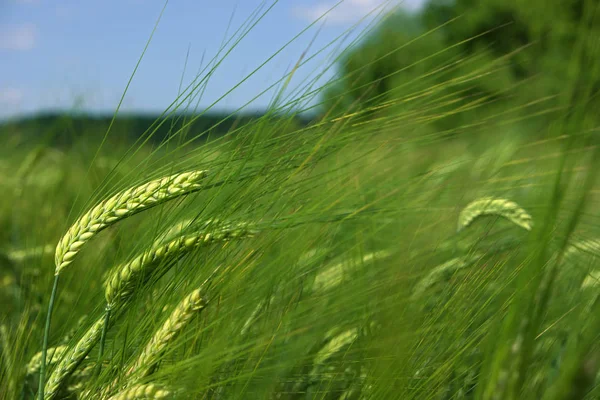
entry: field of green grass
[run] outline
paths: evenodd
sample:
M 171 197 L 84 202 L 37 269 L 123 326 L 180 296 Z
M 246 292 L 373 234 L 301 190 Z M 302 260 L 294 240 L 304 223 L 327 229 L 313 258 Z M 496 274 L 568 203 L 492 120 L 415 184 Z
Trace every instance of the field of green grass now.
M 438 83 L 412 78 L 397 98 L 320 114 L 310 122 L 298 123 L 298 111 L 287 105 L 227 128 L 227 133 L 204 140 L 207 128 L 175 125 L 168 134 L 151 141 L 152 128 L 131 141 L 124 127 L 99 127 L 100 135 L 88 135 L 74 126 L 67 139 L 38 123 L 39 135 L 22 134 L 17 125 L 4 124 L 5 145 L 0 148 L 0 399 L 447 399 L 600 399 L 600 243 L 597 126 L 579 106 L 594 96 L 574 96 L 558 106 L 535 103 L 524 96 L 496 107 L 487 93 L 461 97 L 466 82 L 479 81 L 498 70 L 494 59 L 477 65 L 457 72 L 464 80 L 437 75 Z M 306 87 L 307 97 L 336 92 Z M 523 84 L 502 89 L 521 95 Z

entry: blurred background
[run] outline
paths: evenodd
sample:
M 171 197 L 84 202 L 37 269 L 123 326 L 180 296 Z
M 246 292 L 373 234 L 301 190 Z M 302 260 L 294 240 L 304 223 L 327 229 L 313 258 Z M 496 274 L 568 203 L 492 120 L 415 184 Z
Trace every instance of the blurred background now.
M 121 113 L 153 121 L 193 84 L 201 88 L 181 111 L 226 115 L 236 112 L 259 114 L 286 103 L 296 113 L 318 115 L 337 110 L 348 111 L 350 106 L 365 109 L 428 89 L 428 102 L 437 101 L 435 116 L 424 117 L 438 129 L 453 130 L 474 117 L 494 116 L 507 108 L 521 110 L 530 121 L 539 113 L 549 114 L 585 92 L 596 93 L 599 88 L 596 62 L 598 27 L 592 23 L 594 12 L 584 12 L 585 0 L 566 0 L 547 8 L 543 1 L 406 0 L 402 1 L 365 0 L 327 1 L 221 1 L 217 3 L 190 1 L 169 2 L 136 0 L 93 2 L 26 0 L 5 0 L 0 3 L 0 120 L 7 121 L 41 118 L 54 120 L 58 114 L 78 114 L 110 118 L 120 104 Z M 403 101 L 385 110 L 389 115 L 424 106 L 413 97 L 410 105 Z M 588 10 L 596 9 L 597 2 L 591 1 Z M 444 113 L 462 107 L 459 117 L 456 112 Z M 586 107 L 593 107 L 595 95 Z
M 29 0 L 3 0 L 0 4 L 0 117 L 4 119 L 41 112 L 73 110 L 107 114 L 114 112 L 126 85 L 159 17 L 160 22 L 125 98 L 122 109 L 129 112 L 160 113 L 177 97 L 182 85 L 190 82 L 217 54 L 225 52 L 235 34 L 247 23 L 257 23 L 222 62 L 211 78 L 203 94 L 200 107 L 207 107 L 218 101 L 214 109 L 230 111 L 245 107 L 249 110 L 266 110 L 276 89 L 263 91 L 292 69 L 313 38 L 311 53 L 326 46 L 339 36 L 349 33 L 348 41 L 353 39 L 375 14 L 392 5 L 380 0 L 350 0 L 337 5 L 331 1 L 280 1 L 274 4 L 256 0 L 207 2 L 193 0 L 170 2 L 162 13 L 164 2 L 136 0 L 96 2 Z M 299 70 L 295 79 L 300 81 L 307 76 L 310 69 L 326 69 L 326 52 L 315 58 L 310 67 Z M 423 6 L 423 0 L 392 4 L 408 12 L 415 12 Z M 276 55 L 277 51 L 316 20 L 315 26 Z M 273 55 L 273 59 L 229 94 L 230 90 Z M 329 79 L 333 73 L 326 73 L 321 80 Z

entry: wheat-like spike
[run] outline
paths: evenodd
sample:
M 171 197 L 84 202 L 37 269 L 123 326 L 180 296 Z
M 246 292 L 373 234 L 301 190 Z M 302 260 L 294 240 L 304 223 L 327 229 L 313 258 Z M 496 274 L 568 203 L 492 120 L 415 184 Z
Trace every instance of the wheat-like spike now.
M 294 392 L 299 391 L 305 392 L 310 385 L 323 380 L 331 382 L 341 378 L 335 366 L 334 357 L 338 354 L 344 353 L 359 337 L 359 328 L 353 328 L 343 331 L 338 326 L 327 332 L 320 348 L 313 358 L 312 367 L 307 376 L 308 380 L 302 379 L 294 384 L 292 389 Z
M 172 240 L 177 237 L 181 236 L 187 233 L 191 230 L 194 231 L 203 230 L 210 226 L 214 226 L 219 223 L 220 220 L 215 218 L 210 218 L 199 223 L 196 219 L 192 218 L 187 218 L 189 219 L 184 219 L 172 225 L 167 229 L 159 234 L 152 246 L 156 247 L 161 245 L 168 241 Z
M 73 373 L 78 366 L 85 358 L 99 339 L 101 334 L 105 319 L 101 317 L 90 327 L 86 333 L 78 342 L 74 347 L 70 348 L 66 355 L 62 359 L 54 370 L 46 383 L 44 391 L 44 400 L 54 399 L 59 392 L 62 385 Z
M 313 363 L 317 365 L 320 364 L 324 364 L 328 360 L 335 354 L 343 348 L 353 342 L 358 338 L 359 332 L 358 328 L 354 328 L 341 332 L 334 336 L 330 334 L 338 330 L 326 333 L 326 337 L 331 335 L 332 337 L 329 338 L 326 343 L 319 351 L 315 357 Z
M 193 291 L 189 294 L 181 301 L 161 327 L 153 336 L 139 356 L 130 366 L 126 368 L 127 385 L 136 383 L 140 379 L 151 374 L 155 365 L 168 345 L 185 326 L 204 308 L 206 304 L 205 300 L 201 297 L 202 287 Z M 113 382 L 105 386 L 100 392 L 100 398 L 105 398 L 118 387 L 120 381 L 116 378 Z
M 321 292 L 332 289 L 338 286 L 343 282 L 349 266 L 350 268 L 354 265 L 357 265 L 369 263 L 375 260 L 382 259 L 389 257 L 392 253 L 389 251 L 384 250 L 365 254 L 362 258 L 357 259 L 353 261 L 349 260 L 341 262 L 329 267 L 316 275 L 312 288 L 313 291 L 317 292 Z
M 172 395 L 170 391 L 162 388 L 154 384 L 150 383 L 151 384 L 139 384 L 126 389 L 110 397 L 109 400 L 124 400 L 147 399 L 149 400 L 154 399 L 164 399 Z
M 105 295 L 107 303 L 107 309 L 111 310 L 125 303 L 139 284 L 150 277 L 155 270 L 163 261 L 180 257 L 196 248 L 220 241 L 225 241 L 252 236 L 256 232 L 243 223 L 231 228 L 222 228 L 215 232 L 199 232 L 182 236 L 160 246 L 155 247 L 143 253 L 124 265 L 117 267 L 115 271 L 107 281 L 105 289 Z
M 56 248 L 55 259 L 55 275 L 59 275 L 62 270 L 71 263 L 83 245 L 99 232 L 120 220 L 182 195 L 188 194 L 201 188 L 200 181 L 207 176 L 206 171 L 193 171 L 172 175 L 148 182 L 140 186 L 128 189 L 119 193 L 100 203 L 80 217 L 69 229 L 59 242 Z
M 47 350 L 48 357 L 47 361 L 47 365 L 53 365 L 60 360 L 66 353 L 68 349 L 68 346 L 64 345 L 53 347 Z M 33 375 L 39 372 L 41 367 L 42 361 L 42 353 L 41 351 L 33 355 L 26 367 L 26 371 L 27 375 Z
M 565 251 L 565 259 L 575 254 L 580 253 L 586 253 L 593 256 L 600 257 L 600 239 L 586 239 L 584 240 L 579 240 L 571 243 Z
M 517 225 L 527 230 L 531 230 L 533 223 L 532 217 L 523 209 L 517 203 L 504 199 L 488 197 L 484 197 L 468 204 L 461 212 L 459 216 L 457 231 L 460 231 L 470 225 L 477 217 L 492 215 L 500 216 L 505 218 Z
M 429 288 L 436 283 L 451 278 L 455 272 L 472 264 L 472 263 L 481 256 L 477 254 L 470 256 L 456 257 L 432 269 L 430 273 L 415 286 L 413 294 L 413 299 L 418 297 L 424 293 Z
M 205 307 L 206 303 L 201 294 L 201 289 L 195 289 L 181 301 L 161 327 L 154 335 L 136 360 L 128 369 L 128 375 L 135 380 L 145 377 L 151 374 L 155 365 L 159 360 L 161 355 L 166 349 L 169 344 L 191 321 Z
M 176 237 L 183 235 L 188 228 L 194 223 L 194 219 L 189 218 L 177 222 L 170 226 L 165 230 L 159 234 L 153 242 L 152 247 L 160 246 L 166 241 L 172 240 Z

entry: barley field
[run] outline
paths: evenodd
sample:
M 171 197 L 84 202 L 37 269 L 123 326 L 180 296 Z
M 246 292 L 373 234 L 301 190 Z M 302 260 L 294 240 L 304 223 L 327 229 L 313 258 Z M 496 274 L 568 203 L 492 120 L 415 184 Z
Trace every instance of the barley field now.
M 337 79 L 317 88 L 306 82 L 296 100 L 278 101 L 263 115 L 228 125 L 223 135 L 195 127 L 196 114 L 187 111 L 188 98 L 203 88 L 192 83 L 168 111 L 133 139 L 116 114 L 113 126 L 97 126 L 98 134 L 73 129 L 67 138 L 61 136 L 74 117 L 42 124 L 3 123 L 0 134 L 9 139 L 0 148 L 0 399 L 340 399 L 455 399 L 600 399 L 600 212 L 597 86 L 596 1 L 586 1 L 582 27 L 576 34 L 568 76 L 543 68 L 538 77 L 511 81 L 510 68 L 537 54 L 518 42 L 501 56 L 476 45 L 470 54 L 460 46 L 482 36 L 467 30 L 464 40 L 445 34 L 457 44 L 439 43 L 442 29 L 466 29 L 468 19 L 436 21 L 407 44 L 382 38 L 383 58 L 353 59 L 361 50 L 335 60 L 341 71 Z M 390 17 L 384 16 L 354 47 L 378 38 Z M 369 69 L 397 49 L 391 70 L 373 75 Z M 175 123 L 166 135 L 156 136 L 168 116 Z M 281 80 L 282 93 L 295 71 Z

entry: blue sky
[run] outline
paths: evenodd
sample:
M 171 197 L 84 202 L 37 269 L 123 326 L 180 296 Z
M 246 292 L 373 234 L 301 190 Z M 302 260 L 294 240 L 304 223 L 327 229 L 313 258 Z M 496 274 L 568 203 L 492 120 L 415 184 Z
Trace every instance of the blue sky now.
M 139 57 L 165 4 L 163 0 L 109 0 L 97 1 L 65 0 L 0 0 L 0 118 L 53 109 L 79 109 L 110 113 L 114 111 Z M 313 26 L 229 95 L 219 99 L 316 19 L 336 4 L 336 0 L 279 0 L 220 64 L 210 79 L 199 103 L 201 109 L 215 103 L 215 110 L 232 110 L 244 106 L 248 110 L 264 109 L 274 97 L 273 89 L 256 99 L 257 95 L 281 78 L 291 69 L 314 38 L 307 55 L 314 54 L 359 23 L 357 27 L 343 43 L 349 43 L 369 21 L 358 22 L 371 11 L 382 6 L 399 6 L 413 10 L 418 8 L 423 0 L 386 1 L 382 0 L 345 0 L 327 15 L 323 23 Z M 235 32 L 246 23 L 257 10 L 266 11 L 273 2 L 258 0 L 172 0 L 168 4 L 149 47 L 128 91 L 121 110 L 132 111 L 161 112 L 176 99 L 182 79 L 185 87 L 217 55 L 223 41 L 235 36 Z M 293 97 L 293 87 L 305 87 L 307 80 L 322 71 L 340 51 L 331 46 L 295 73 L 288 92 Z M 322 84 L 333 75 L 331 70 L 318 81 Z

